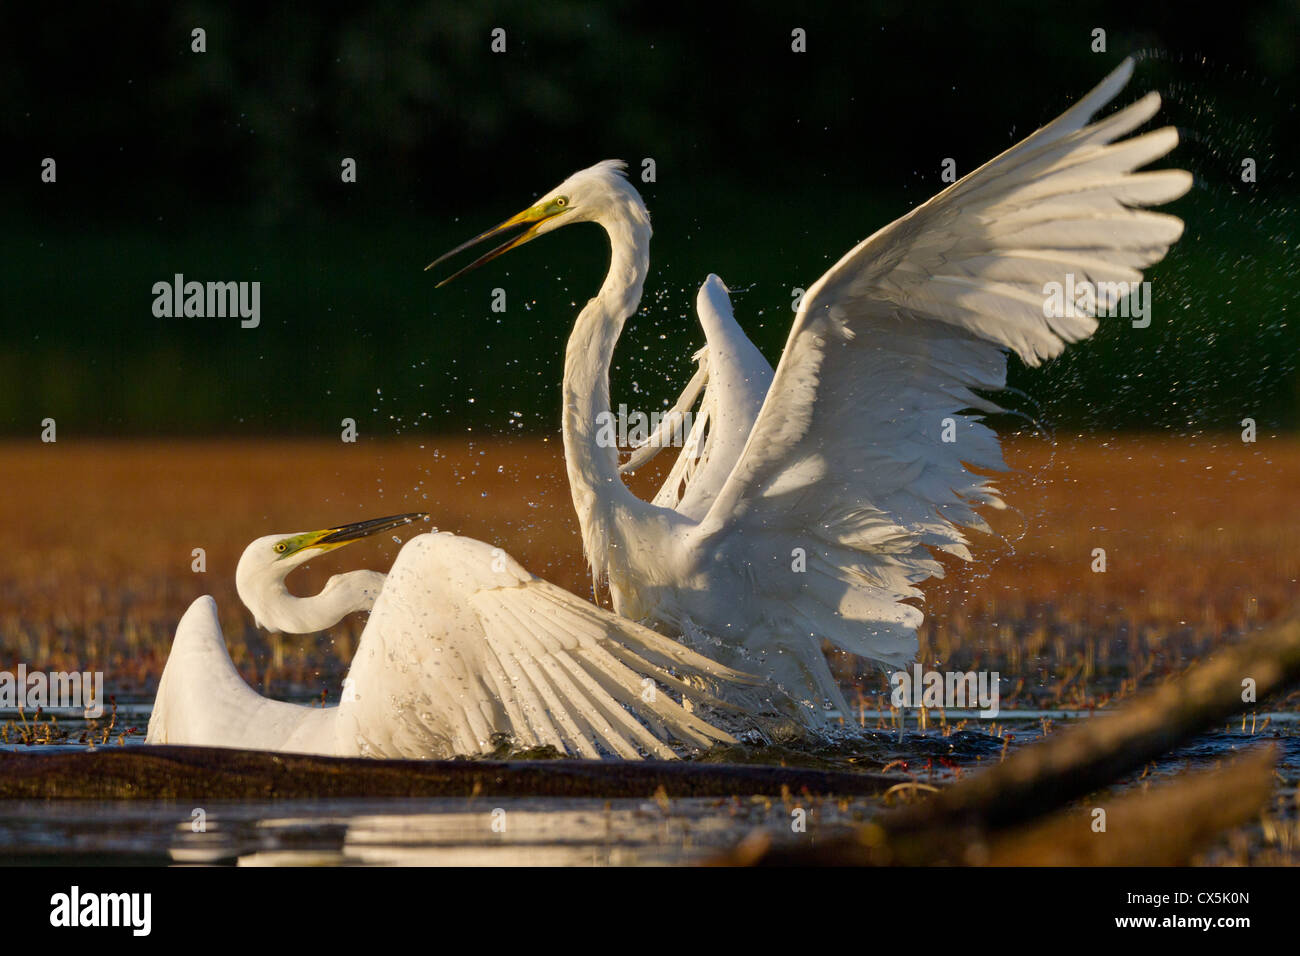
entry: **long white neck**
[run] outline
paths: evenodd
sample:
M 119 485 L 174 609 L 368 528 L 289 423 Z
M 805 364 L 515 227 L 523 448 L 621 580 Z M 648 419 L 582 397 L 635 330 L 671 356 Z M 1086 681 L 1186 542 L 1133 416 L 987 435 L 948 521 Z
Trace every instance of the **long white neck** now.
M 571 494 L 594 578 L 599 578 L 608 567 L 618 511 L 634 512 L 648 507 L 625 487 L 618 469 L 618 450 L 611 442 L 604 448 L 598 440 L 602 424 L 610 416 L 609 371 L 615 347 L 626 319 L 637 310 L 648 267 L 648 248 L 651 231 L 648 214 L 639 199 L 616 203 L 597 220 L 608 235 L 611 245 L 611 265 L 598 294 L 581 310 L 567 344 L 563 388 L 563 440 Z
M 313 633 L 329 628 L 351 613 L 370 610 L 384 585 L 385 575 L 376 571 L 360 570 L 331 577 L 319 594 L 307 597 L 298 597 L 289 592 L 283 578 L 268 581 L 254 593 L 240 595 L 261 626 L 269 630 L 299 634 Z

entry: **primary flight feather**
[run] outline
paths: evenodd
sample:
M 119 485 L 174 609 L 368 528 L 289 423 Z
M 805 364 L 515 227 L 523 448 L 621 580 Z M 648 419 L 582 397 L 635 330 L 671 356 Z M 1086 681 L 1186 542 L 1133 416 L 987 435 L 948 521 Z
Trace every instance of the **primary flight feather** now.
M 708 346 L 683 403 L 703 391 L 702 414 L 713 433 L 688 442 L 654 503 L 641 501 L 623 485 L 616 449 L 599 440 L 598 423 L 610 410 L 608 371 L 623 322 L 637 310 L 648 267 L 649 216 L 619 163 L 607 161 L 575 174 L 521 213 L 447 255 L 513 227 L 525 230 L 455 275 L 563 225 L 590 220 L 605 228 L 611 243 L 611 267 L 597 295 L 581 310 L 567 345 L 563 389 L 563 432 L 571 491 L 592 571 L 607 578 L 617 612 L 687 638 L 727 663 L 764 674 L 803 703 L 801 719 L 816 727 L 846 705 L 822 651 L 822 641 L 893 668 L 912 660 L 917 650 L 919 582 L 943 574 L 935 551 L 971 560 L 965 529 L 986 529 L 977 507 L 1003 507 L 997 489 L 977 472 L 1005 470 L 997 436 L 980 418 L 1001 409 L 982 394 L 1005 387 L 1007 352 L 1034 366 L 1096 331 L 1097 319 L 1085 312 L 1045 308 L 1049 283 L 1096 284 L 1098 311 L 1107 311 L 1182 234 L 1180 219 L 1143 208 L 1175 200 L 1191 187 L 1185 170 L 1137 171 L 1173 150 L 1178 134 L 1168 127 L 1123 139 L 1155 115 L 1161 100 L 1155 92 L 1095 123 L 1092 118 L 1126 86 L 1134 65 L 1128 59 L 1063 115 L 854 247 L 807 290 L 774 374 L 741 333 L 720 280 L 710 275 L 697 303 Z M 651 452 L 634 453 L 638 466 Z
M 296 597 L 284 586 L 287 575 L 304 561 L 362 537 L 396 528 L 422 515 L 403 515 L 319 531 L 261 537 L 248 545 L 236 574 L 239 595 L 262 626 L 295 634 L 320 630 L 357 611 L 370 611 L 337 706 L 319 707 L 267 699 L 246 684 L 230 659 L 211 596 L 198 598 L 182 618 L 160 683 L 146 736 L 149 743 L 234 747 L 338 756 L 437 758 L 493 752 L 505 736 L 516 748 L 548 745 L 573 756 L 675 757 L 671 742 L 702 748 L 734 739 L 693 712 L 689 702 L 719 705 L 709 686 L 734 680 L 751 686 L 755 680 L 716 663 L 647 628 L 603 610 L 531 574 L 504 552 L 480 541 L 443 532 L 417 535 L 403 547 L 388 574 L 361 570 L 333 576 L 318 595 Z

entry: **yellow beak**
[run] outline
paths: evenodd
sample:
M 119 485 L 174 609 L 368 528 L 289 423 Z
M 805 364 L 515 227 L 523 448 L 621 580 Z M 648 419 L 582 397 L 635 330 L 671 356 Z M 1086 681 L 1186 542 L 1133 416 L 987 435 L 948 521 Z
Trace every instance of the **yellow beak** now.
M 436 284 L 438 288 L 514 249 L 536 238 L 538 229 L 542 223 L 558 214 L 564 210 L 549 210 L 539 205 L 534 205 L 444 254 L 425 267 L 425 272 L 455 255 L 482 242 L 517 226 L 528 225 L 527 229 Z
M 323 552 L 330 551 L 361 539 L 401 527 L 427 517 L 425 513 L 410 513 L 369 520 L 307 533 L 291 543 L 291 550 L 286 551 L 281 557 L 287 557 L 313 547 Z

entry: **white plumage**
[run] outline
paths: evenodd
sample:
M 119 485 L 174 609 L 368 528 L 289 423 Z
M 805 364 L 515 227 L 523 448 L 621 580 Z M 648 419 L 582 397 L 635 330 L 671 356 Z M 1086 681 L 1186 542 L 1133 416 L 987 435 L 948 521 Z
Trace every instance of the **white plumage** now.
M 699 313 L 708 343 L 701 370 L 681 401 L 693 400 L 703 386 L 702 413 L 716 432 L 681 455 L 654 503 L 641 502 L 622 484 L 616 452 L 597 441 L 594 424 L 609 408 L 608 370 L 623 323 L 637 308 L 648 266 L 649 217 L 619 163 L 605 162 L 575 174 L 527 210 L 481 237 L 525 223 L 530 229 L 467 268 L 570 222 L 595 221 L 611 238 L 611 264 L 603 286 L 577 317 L 565 357 L 563 427 L 571 492 L 594 573 L 607 575 L 617 611 L 704 643 L 725 662 L 764 674 L 804 702 L 803 719 L 818 726 L 828 706 L 846 706 L 821 650 L 823 642 L 896 668 L 916 656 L 919 582 L 943 573 L 934 550 L 971 559 L 963 529 L 987 527 L 975 508 L 1003 506 L 993 485 L 970 469 L 1004 470 L 997 436 L 979 418 L 1000 409 L 976 392 L 1004 387 L 1008 349 L 1032 366 L 1093 333 L 1098 321 L 1087 315 L 1046 315 L 1047 282 L 1136 283 L 1182 233 L 1180 219 L 1140 208 L 1176 199 L 1191 188 L 1185 171 L 1134 172 L 1168 153 L 1178 140 L 1172 127 L 1118 141 L 1155 115 L 1161 101 L 1155 92 L 1089 126 L 1092 116 L 1122 90 L 1133 71 L 1129 60 L 1059 118 L 854 247 L 807 291 L 770 384 L 766 364 L 745 351 L 722 284 L 712 276 L 701 291 Z M 955 442 L 943 441 L 946 418 L 956 424 Z M 1100 307 L 1115 303 L 1103 285 Z
M 147 742 L 248 748 L 342 756 L 426 758 L 492 752 L 499 734 L 509 734 L 516 747 L 547 745 L 578 756 L 674 757 L 671 740 L 696 748 L 734 739 L 674 701 L 669 690 L 700 703 L 719 703 L 706 688 L 720 681 L 754 682 L 648 629 L 604 611 L 532 575 L 498 548 L 444 532 L 418 535 L 404 545 L 387 577 L 366 571 L 336 576 L 325 589 L 332 595 L 351 593 L 350 601 L 329 597 L 335 618 L 373 605 L 346 680 L 341 704 L 324 708 L 268 700 L 246 685 L 229 658 L 212 597 L 198 598 L 180 621 L 148 727 Z M 241 562 L 241 593 L 259 620 L 285 621 L 275 608 L 298 608 L 317 599 L 284 597 L 283 578 L 293 567 L 325 548 L 322 531 L 304 535 L 264 537 L 252 543 Z M 281 557 L 273 549 L 287 540 L 296 544 Z
M 652 503 L 673 509 L 684 516 L 700 519 L 714 501 L 743 450 L 772 381 L 773 369 L 735 320 L 726 287 L 716 275 L 709 274 L 695 301 L 707 344 L 696 355 L 698 370 L 669 413 L 680 414 L 692 409 L 703 390 L 703 399 L 675 462 Z M 647 464 L 664 446 L 662 434 L 638 448 L 619 470 L 628 474 Z M 666 417 L 663 432 L 671 420 Z

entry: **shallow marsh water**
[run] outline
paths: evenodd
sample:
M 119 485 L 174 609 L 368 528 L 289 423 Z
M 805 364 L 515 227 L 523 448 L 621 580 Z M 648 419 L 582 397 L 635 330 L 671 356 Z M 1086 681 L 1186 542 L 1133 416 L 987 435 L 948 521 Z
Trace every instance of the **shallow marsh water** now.
M 904 797 L 811 798 L 797 793 L 775 798 L 738 794 L 728 798 L 669 798 L 661 794 L 640 799 L 506 798 L 299 799 L 256 801 L 211 801 L 198 805 L 174 801 L 0 800 L 0 861 L 22 863 L 192 865 L 607 865 L 687 864 L 707 861 L 761 830 L 778 842 L 818 842 L 842 833 Z M 995 720 L 981 721 L 970 715 L 948 714 L 948 727 L 870 729 L 834 742 L 720 747 L 694 758 L 702 761 L 790 766 L 853 772 L 890 770 L 920 784 L 943 785 L 1073 721 L 1093 719 L 1084 711 L 1008 711 Z M 1300 862 L 1297 784 L 1300 780 L 1300 727 L 1295 713 L 1252 715 L 1197 739 L 1119 784 L 1121 789 L 1144 787 L 1191 768 L 1210 766 L 1235 751 L 1269 740 L 1278 748 L 1278 784 L 1269 818 L 1226 837 L 1204 857 L 1205 862 Z M 118 730 L 104 746 L 142 746 L 149 704 L 129 701 L 118 705 Z M 81 748 L 85 721 L 62 718 L 63 742 L 39 744 L 6 743 L 5 749 L 48 751 Z M 866 726 L 889 722 L 889 713 L 865 713 Z
M 325 440 L 264 441 L 0 443 L 0 469 L 11 482 L 0 504 L 0 524 L 13 534 L 0 575 L 0 669 L 103 671 L 118 710 L 94 724 L 0 711 L 0 748 L 141 745 L 153 696 L 180 614 L 202 592 L 216 596 L 231 656 L 251 685 L 270 697 L 305 700 L 340 685 L 365 621 L 356 617 L 313 639 L 287 640 L 255 629 L 232 586 L 237 557 L 254 534 L 411 510 L 433 510 L 437 525 L 504 546 L 531 570 L 580 595 L 591 593 L 557 441 L 472 436 L 372 442 L 360 456 Z M 1002 675 L 1001 716 L 989 722 L 951 711 L 922 730 L 911 713 L 901 734 L 891 721 L 885 680 L 846 665 L 838 671 L 869 734 L 841 744 L 720 748 L 698 759 L 892 774 L 935 785 L 983 767 L 1044 734 L 1107 709 L 1288 612 L 1300 577 L 1300 511 L 1288 506 L 1290 490 L 1300 485 L 1300 440 L 1276 434 L 1249 446 L 1231 435 L 1093 434 L 1045 442 L 1020 437 L 1005 443 L 1011 472 L 1000 484 L 1015 508 L 989 517 L 1001 537 L 981 540 L 977 564 L 946 563 L 947 577 L 927 584 L 920 659 L 954 670 L 997 671 Z M 790 829 L 797 803 L 740 796 L 733 800 L 558 801 L 532 800 L 279 801 L 206 806 L 206 833 L 191 830 L 194 806 L 143 802 L 0 802 L 0 858 L 37 861 L 170 862 L 694 862 L 762 827 L 781 839 L 817 840 L 885 806 L 879 798 L 810 806 L 804 835 Z M 1279 776 L 1266 822 L 1241 829 L 1205 858 L 1210 862 L 1300 862 L 1296 796 L 1300 695 L 1277 702 L 1278 712 L 1237 718 L 1122 783 L 1139 788 L 1268 739 L 1279 748 Z M 302 571 L 294 587 L 308 594 L 339 570 L 391 564 L 398 544 L 386 539 Z M 1103 544 L 1116 562 L 1108 574 L 1092 573 L 1093 549 Z M 205 545 L 209 571 L 195 575 L 190 548 Z M 507 813 L 504 834 L 487 826 L 498 805 Z M 648 471 L 633 489 L 645 495 L 657 478 Z M 295 482 L 283 480 L 287 460 L 296 462 Z M 211 502 L 232 502 L 240 520 Z

